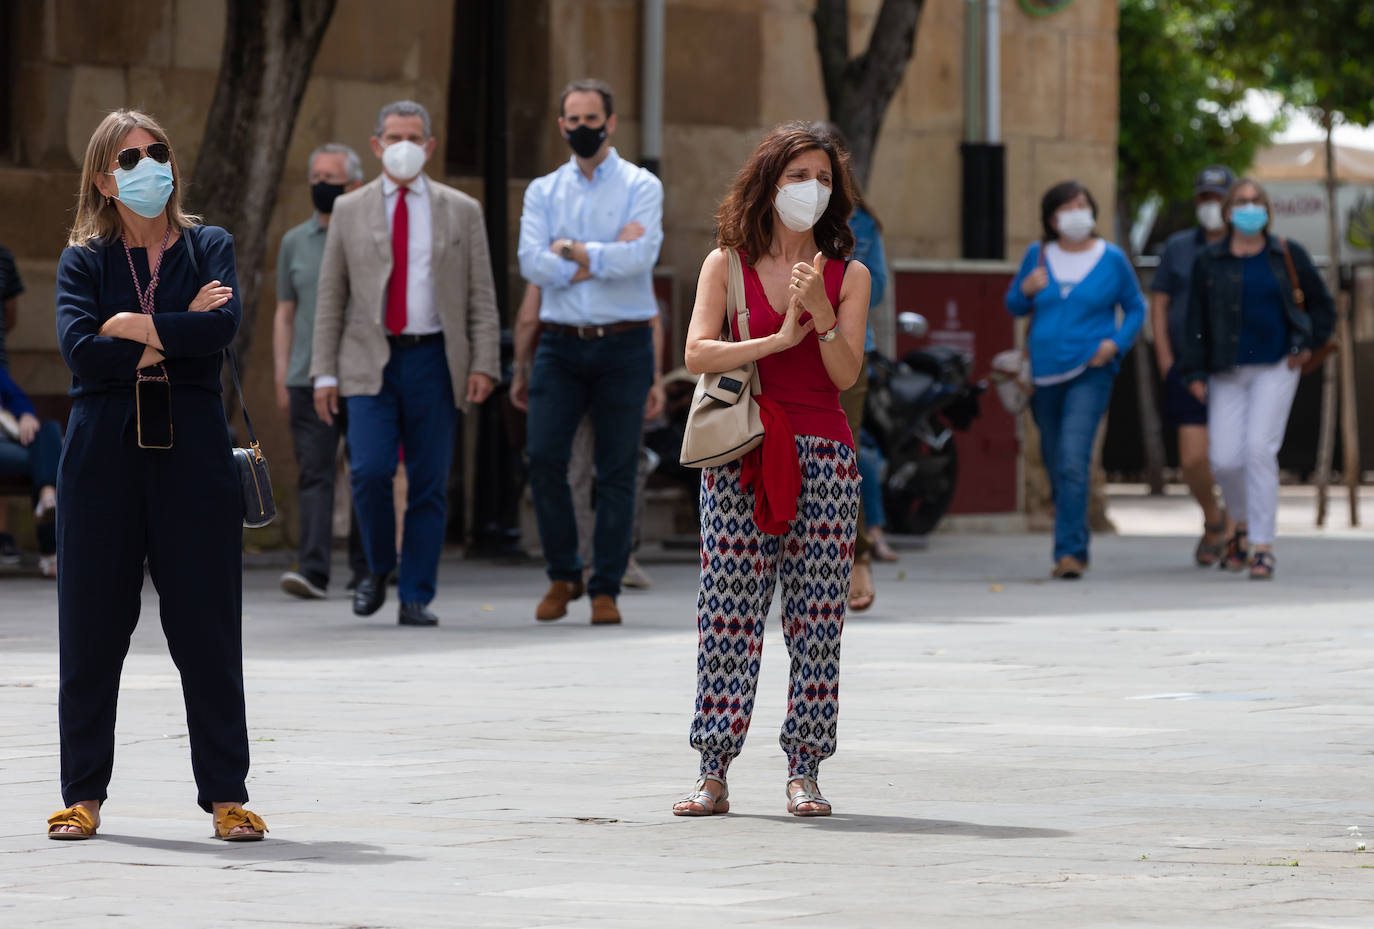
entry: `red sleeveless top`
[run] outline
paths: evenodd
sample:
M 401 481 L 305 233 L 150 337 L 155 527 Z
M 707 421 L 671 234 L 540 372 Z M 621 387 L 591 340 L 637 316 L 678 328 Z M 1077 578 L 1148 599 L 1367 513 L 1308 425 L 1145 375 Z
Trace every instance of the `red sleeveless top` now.
M 757 363 L 762 394 L 774 399 L 784 410 L 792 424 L 794 434 L 831 439 L 856 449 L 855 441 L 839 400 L 840 393 L 824 367 L 816 334 L 812 332 L 790 349 L 760 358 Z M 751 338 L 761 338 L 778 332 L 784 319 L 770 304 L 758 275 L 742 252 L 744 285 Z M 826 259 L 823 274 L 827 295 L 838 316 L 841 286 L 847 265 L 847 261 Z M 732 320 L 732 334 L 737 341 L 740 337 L 737 321 Z M 810 321 L 810 313 L 802 312 L 801 322 Z

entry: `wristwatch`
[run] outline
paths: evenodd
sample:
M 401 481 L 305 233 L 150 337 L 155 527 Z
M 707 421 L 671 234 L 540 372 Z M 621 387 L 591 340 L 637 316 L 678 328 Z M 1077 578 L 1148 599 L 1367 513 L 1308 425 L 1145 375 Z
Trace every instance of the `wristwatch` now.
M 838 330 L 838 324 L 823 334 L 819 334 L 817 337 L 820 342 L 831 342 L 836 338 Z
M 559 254 L 565 259 L 571 260 L 573 257 L 573 240 L 569 238 L 563 238 L 559 244 Z

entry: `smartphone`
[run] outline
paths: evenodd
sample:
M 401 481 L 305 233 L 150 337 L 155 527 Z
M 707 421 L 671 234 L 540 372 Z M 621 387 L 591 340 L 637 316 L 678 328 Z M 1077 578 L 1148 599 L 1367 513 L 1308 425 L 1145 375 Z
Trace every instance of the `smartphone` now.
M 147 449 L 172 449 L 171 389 L 167 379 L 140 379 L 136 383 L 136 403 L 138 442 L 139 447 Z

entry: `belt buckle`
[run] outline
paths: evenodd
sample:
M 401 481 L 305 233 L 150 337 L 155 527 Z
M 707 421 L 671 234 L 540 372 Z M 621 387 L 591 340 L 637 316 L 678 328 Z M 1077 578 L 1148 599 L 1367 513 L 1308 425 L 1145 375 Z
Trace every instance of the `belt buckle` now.
M 584 340 L 603 338 L 606 333 L 606 327 L 601 325 L 593 326 L 584 326 L 580 325 L 576 327 L 576 333 L 579 339 Z M 589 330 L 592 334 L 586 334 Z

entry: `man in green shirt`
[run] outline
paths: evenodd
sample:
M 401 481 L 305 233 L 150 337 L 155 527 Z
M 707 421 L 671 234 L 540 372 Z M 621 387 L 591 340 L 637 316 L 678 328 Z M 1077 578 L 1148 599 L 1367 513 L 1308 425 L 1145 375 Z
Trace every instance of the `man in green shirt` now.
M 330 425 L 316 415 L 310 371 L 318 278 L 334 200 L 341 194 L 361 186 L 364 174 L 357 152 L 347 146 L 333 143 L 318 147 L 309 158 L 309 181 L 315 215 L 283 235 L 277 263 L 277 302 L 273 337 L 277 404 L 282 414 L 288 417 L 299 470 L 298 499 L 300 522 L 298 569 L 283 574 L 280 585 L 285 592 L 304 599 L 324 599 L 329 581 L 336 466 L 339 441 L 346 435 L 346 415 L 342 410 Z M 368 571 L 354 515 L 349 535 L 349 559 L 354 582 Z

